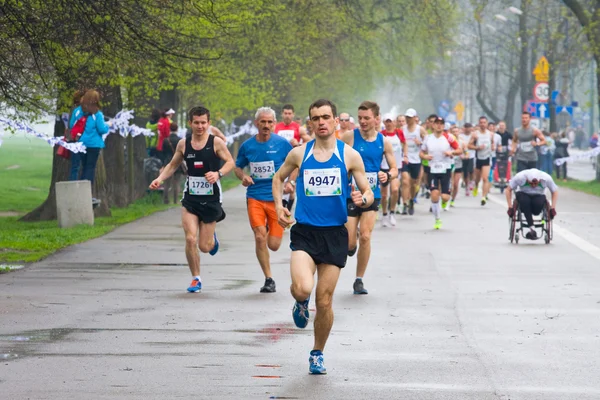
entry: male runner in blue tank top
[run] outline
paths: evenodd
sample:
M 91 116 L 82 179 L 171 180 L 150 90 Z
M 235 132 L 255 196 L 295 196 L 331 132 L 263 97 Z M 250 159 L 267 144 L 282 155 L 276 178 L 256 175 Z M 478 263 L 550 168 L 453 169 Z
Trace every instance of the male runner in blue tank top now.
M 199 292 L 201 288 L 199 247 L 201 252 L 214 255 L 218 252 L 219 244 L 215 231 L 216 223 L 224 219 L 225 215 L 221 205 L 222 199 L 222 191 L 219 179 L 234 168 L 234 162 L 225 142 L 219 138 L 209 134 L 210 120 L 210 111 L 203 107 L 194 107 L 189 112 L 189 124 L 193 133 L 178 142 L 173 158 L 160 175 L 150 185 L 150 189 L 156 189 L 177 170 L 182 162 L 186 163 L 188 169 L 182 204 L 182 223 L 185 234 L 186 242 L 185 253 L 193 279 L 187 290 L 192 293 Z M 226 162 L 221 167 L 221 160 Z
M 285 228 L 293 224 L 290 211 L 282 206 L 283 182 L 295 169 L 299 168 L 297 184 L 296 224 L 292 227 L 290 236 L 292 253 L 290 266 L 292 283 L 291 292 L 296 301 L 292 313 L 295 324 L 300 328 L 307 327 L 309 316 L 309 299 L 314 286 L 314 273 L 318 273 L 316 292 L 316 317 L 314 323 L 314 346 L 309 357 L 309 373 L 314 374 L 326 374 L 323 362 L 323 351 L 333 324 L 332 298 L 341 270 L 346 264 L 348 245 L 346 199 L 349 194 L 356 207 L 369 208 L 375 199 L 368 183 L 361 157 L 355 150 L 335 138 L 335 130 L 338 123 L 336 106 L 328 100 L 320 99 L 309 106 L 309 123 L 316 139 L 292 150 L 273 179 L 273 196 L 280 224 Z M 359 190 L 351 191 L 347 181 L 351 173 L 354 177 Z
M 358 109 L 359 128 L 343 133 L 342 140 L 359 152 L 365 165 L 366 175 L 375 197 L 374 203 L 368 208 L 356 207 L 349 197 L 347 203 L 348 220 L 347 227 L 349 235 L 349 257 L 355 254 L 357 246 L 357 236 L 360 244 L 358 251 L 356 277 L 353 287 L 354 294 L 368 294 L 362 280 L 366 271 L 371 251 L 370 239 L 377 217 L 378 207 L 381 197 L 379 183 L 385 183 L 389 180 L 397 178 L 398 171 L 391 142 L 384 140 L 383 135 L 378 132 L 379 124 L 380 109 L 377 103 L 365 100 Z M 390 168 L 390 173 L 380 171 L 381 162 L 384 156 Z M 357 231 L 360 227 L 360 232 L 358 236 Z

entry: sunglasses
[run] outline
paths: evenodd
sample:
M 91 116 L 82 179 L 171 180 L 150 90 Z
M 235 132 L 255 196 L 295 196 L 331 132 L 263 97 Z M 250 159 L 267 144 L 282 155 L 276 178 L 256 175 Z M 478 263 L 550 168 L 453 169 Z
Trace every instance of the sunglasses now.
M 350 120 L 348 119 L 340 119 L 341 122 L 347 122 Z

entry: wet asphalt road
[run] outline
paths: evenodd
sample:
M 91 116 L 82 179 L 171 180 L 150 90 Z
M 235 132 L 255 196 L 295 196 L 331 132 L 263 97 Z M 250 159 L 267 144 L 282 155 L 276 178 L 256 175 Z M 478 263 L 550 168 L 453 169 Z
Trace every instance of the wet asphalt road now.
M 295 329 L 290 312 L 293 302 L 289 292 L 289 250 L 286 243 L 272 258 L 277 294 L 259 294 L 263 278 L 255 258 L 252 235 L 246 219 L 242 187 L 224 194 L 228 218 L 218 226 L 222 249 L 216 257 L 202 256 L 203 292 L 195 295 L 184 292 L 190 280 L 183 250 L 184 245 L 178 209 L 163 212 L 123 227 L 102 238 L 72 247 L 23 270 L 0 276 L 0 399 L 169 399 L 193 397 L 207 399 L 472 399 L 583 400 L 600 398 L 600 234 L 599 198 L 563 190 L 553 244 L 522 241 L 519 245 L 509 244 L 507 219 L 500 194 L 484 208 L 473 198 L 460 197 L 456 208 L 444 213 L 442 231 L 432 231 L 433 219 L 423 198 L 414 217 L 401 217 L 396 228 L 377 227 L 373 237 L 373 256 L 364 281 L 370 295 L 354 296 L 351 291 L 356 259 L 352 257 L 342 274 L 334 300 L 336 319 L 325 353 L 328 376 L 309 376 L 307 358 L 312 345 L 312 329 Z

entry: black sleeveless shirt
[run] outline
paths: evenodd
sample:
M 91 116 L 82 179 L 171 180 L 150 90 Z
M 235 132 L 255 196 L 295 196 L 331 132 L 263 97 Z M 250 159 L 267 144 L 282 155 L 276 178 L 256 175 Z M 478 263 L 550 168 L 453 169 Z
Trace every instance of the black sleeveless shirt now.
M 221 166 L 221 160 L 215 152 L 214 145 L 214 136 L 209 134 L 206 144 L 202 149 L 196 150 L 191 146 L 192 136 L 186 137 L 184 156 L 184 160 L 188 169 L 184 194 L 184 201 L 194 202 L 221 201 L 221 189 L 220 180 L 213 184 L 211 190 L 210 185 L 203 179 L 196 178 L 203 178 L 207 172 L 217 172 Z

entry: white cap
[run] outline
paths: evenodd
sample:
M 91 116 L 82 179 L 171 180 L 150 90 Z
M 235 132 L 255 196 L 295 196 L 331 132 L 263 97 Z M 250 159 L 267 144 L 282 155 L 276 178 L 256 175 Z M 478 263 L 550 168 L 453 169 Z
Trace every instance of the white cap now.
M 388 120 L 394 121 L 394 118 L 392 114 L 390 113 L 386 113 L 388 114 L 384 114 L 382 120 L 384 122 Z
M 411 108 L 407 109 L 404 115 L 407 117 L 416 117 L 418 115 L 415 109 Z
M 175 114 L 175 111 L 173 109 L 170 109 L 165 113 L 166 115 Z

